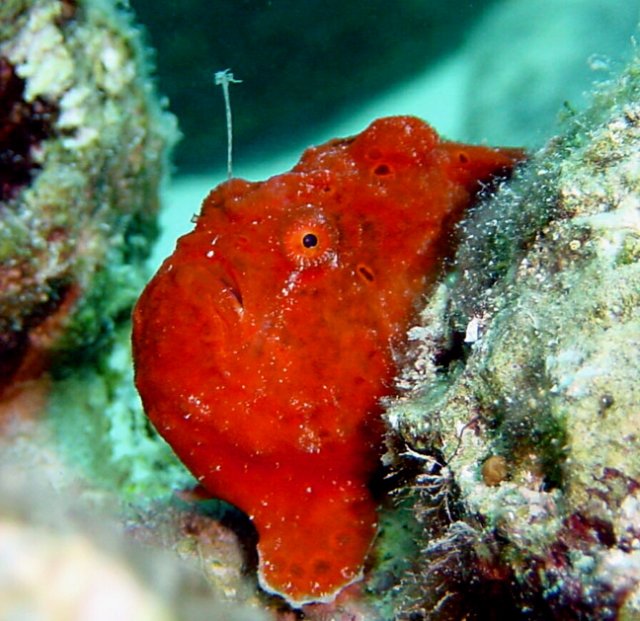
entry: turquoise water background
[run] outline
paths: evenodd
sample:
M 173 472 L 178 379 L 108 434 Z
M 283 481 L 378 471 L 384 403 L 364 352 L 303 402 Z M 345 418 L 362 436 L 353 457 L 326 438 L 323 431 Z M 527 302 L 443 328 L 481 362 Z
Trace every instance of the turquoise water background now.
M 230 86 L 234 133 L 234 175 L 257 181 L 290 168 L 306 146 L 359 132 L 378 116 L 412 113 L 430 122 L 442 136 L 462 141 L 537 148 L 561 129 L 563 120 L 585 107 L 592 85 L 614 74 L 630 55 L 640 11 L 638 0 L 497 0 L 437 2 L 429 0 L 404 0 L 392 4 L 375 0 L 297 2 L 293 0 L 227 0 L 212 2 L 157 3 L 152 0 L 132 0 L 131 4 L 154 49 L 159 88 L 177 117 L 183 137 L 175 152 L 175 174 L 166 194 L 162 223 L 163 234 L 155 252 L 155 264 L 172 250 L 176 236 L 190 229 L 192 219 L 207 192 L 226 177 L 226 124 L 222 90 L 214 85 L 213 73 L 228 68 L 243 82 Z

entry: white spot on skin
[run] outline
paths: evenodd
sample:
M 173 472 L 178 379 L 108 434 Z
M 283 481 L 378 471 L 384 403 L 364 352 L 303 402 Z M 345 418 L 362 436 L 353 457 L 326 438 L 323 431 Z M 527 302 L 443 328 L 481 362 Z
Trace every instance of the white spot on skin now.
M 313 454 L 320 452 L 321 444 L 319 437 L 312 430 L 305 426 L 301 426 L 301 433 L 298 440 L 298 444 L 305 452 Z
M 346 567 L 343 567 L 340 572 L 343 578 L 348 580 L 349 579 L 353 577 L 353 572 L 350 568 Z
M 288 278 L 284 288 L 281 290 L 281 294 L 285 297 L 288 296 L 295 287 L 297 283 L 300 273 L 297 269 L 291 273 Z
M 191 406 L 193 406 L 185 416 L 188 420 L 194 413 L 198 413 L 209 414 L 211 410 L 209 405 L 203 401 L 199 396 L 191 394 L 187 398 L 187 403 Z

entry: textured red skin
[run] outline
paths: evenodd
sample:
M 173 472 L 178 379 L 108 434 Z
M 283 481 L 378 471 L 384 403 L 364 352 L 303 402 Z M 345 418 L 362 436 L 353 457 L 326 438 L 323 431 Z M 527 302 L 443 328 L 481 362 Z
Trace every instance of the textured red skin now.
M 382 433 L 379 399 L 393 393 L 394 357 L 405 346 L 405 333 L 425 292 L 441 270 L 442 259 L 451 249 L 449 231 L 472 201 L 481 181 L 510 170 L 523 153 L 517 150 L 484 148 L 442 141 L 428 125 L 413 116 L 378 119 L 360 135 L 308 149 L 293 170 L 256 184 L 235 178 L 216 187 L 205 200 L 194 231 L 180 238 L 174 251 L 145 289 L 134 311 L 133 338 L 137 386 L 151 421 L 209 493 L 239 507 L 251 517 L 259 534 L 259 578 L 264 589 L 281 594 L 294 604 L 331 600 L 341 588 L 360 577 L 364 560 L 376 532 L 376 506 L 367 487 L 381 455 Z M 301 241 L 308 232 L 316 235 L 318 245 L 307 249 Z

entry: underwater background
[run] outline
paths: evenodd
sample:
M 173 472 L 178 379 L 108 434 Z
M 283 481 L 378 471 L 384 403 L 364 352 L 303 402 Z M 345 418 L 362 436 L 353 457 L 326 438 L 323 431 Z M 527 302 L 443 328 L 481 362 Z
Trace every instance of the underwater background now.
M 187 231 L 188 223 L 176 206 L 181 192 L 187 192 L 187 201 L 199 200 L 226 175 L 226 126 L 222 91 L 213 84 L 213 73 L 228 68 L 243 82 L 232 86 L 234 175 L 257 181 L 292 167 L 305 147 L 359 132 L 376 117 L 409 113 L 425 119 L 447 138 L 468 142 L 537 148 L 559 130 L 562 119 L 585 108 L 592 82 L 606 79 L 630 58 L 630 43 L 640 9 L 634 0 L 611 3 L 604 0 L 536 0 L 524 3 L 494 0 L 441 2 L 406 0 L 391 7 L 381 0 L 289 2 L 283 0 L 204 3 L 194 0 L 181 4 L 179 11 L 174 4 L 131 0 L 152 49 L 159 90 L 168 98 L 170 110 L 177 116 L 182 137 L 173 151 L 174 181 L 164 216 L 169 233 L 158 246 L 158 260 L 168 253 L 177 234 Z
M 193 0 L 177 5 L 133 0 L 131 4 L 153 47 L 159 88 L 169 99 L 169 108 L 178 116 L 184 137 L 175 149 L 173 160 L 179 175 L 223 167 L 226 141 L 222 95 L 213 85 L 213 72 L 229 67 L 243 83 L 232 88 L 237 175 L 245 176 L 245 169 L 286 150 L 299 151 L 333 136 L 358 132 L 374 118 L 392 114 L 416 114 L 432 123 L 442 134 L 459 140 L 530 146 L 540 145 L 557 124 L 557 116 L 565 104 L 575 110 L 583 109 L 590 84 L 629 57 L 629 41 L 634 32 L 639 7 L 631 0 L 614 3 L 569 0 L 562 2 L 513 2 L 456 0 L 446 3 L 406 0 L 392 6 L 380 0 L 286 2 L 278 0 L 203 3 Z M 499 96 L 503 104 L 495 108 Z

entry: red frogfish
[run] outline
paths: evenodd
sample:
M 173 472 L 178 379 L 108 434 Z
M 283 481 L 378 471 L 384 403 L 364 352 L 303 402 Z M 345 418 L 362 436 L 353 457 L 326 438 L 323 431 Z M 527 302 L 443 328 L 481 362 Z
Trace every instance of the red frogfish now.
M 216 187 L 205 200 L 193 231 L 178 240 L 176 248 L 144 290 L 133 312 L 134 377 L 148 417 L 209 494 L 235 505 L 249 516 L 258 531 L 258 578 L 265 591 L 282 595 L 293 605 L 332 600 L 339 591 L 362 576 L 363 565 L 377 530 L 377 510 L 369 485 L 382 453 L 381 397 L 393 394 L 398 355 L 405 345 L 405 334 L 426 292 L 441 271 L 443 258 L 452 251 L 451 228 L 472 202 L 483 181 L 508 172 L 523 155 L 519 150 L 472 146 L 441 140 L 433 129 L 418 118 L 403 116 L 378 119 L 359 135 L 307 149 L 292 170 L 258 183 L 233 178 Z

